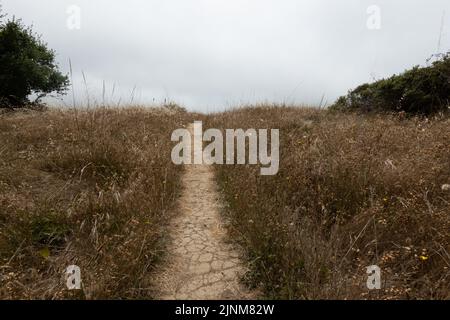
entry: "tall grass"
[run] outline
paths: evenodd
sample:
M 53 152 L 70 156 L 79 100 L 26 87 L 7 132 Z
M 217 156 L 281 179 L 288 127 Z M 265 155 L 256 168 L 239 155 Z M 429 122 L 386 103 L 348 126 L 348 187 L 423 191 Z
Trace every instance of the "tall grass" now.
M 54 109 L 44 112 L 20 112 L 2 115 L 0 121 L 0 299 L 43 299 L 85 298 L 89 299 L 148 298 L 153 297 L 152 272 L 164 249 L 166 223 L 178 192 L 182 168 L 172 164 L 170 160 L 171 145 L 170 136 L 174 129 L 183 126 L 188 116 L 184 111 L 172 108 L 151 109 L 135 108 L 98 108 L 89 110 L 67 111 Z M 66 267 L 73 264 L 81 268 L 83 287 L 81 292 L 67 291 L 63 276 Z
M 423 118 L 400 119 L 388 116 L 334 114 L 325 110 L 269 107 L 262 107 L 246 108 L 210 116 L 207 126 L 218 128 L 269 128 L 280 129 L 281 146 L 280 171 L 276 176 L 260 176 L 259 168 L 252 166 L 217 166 L 217 176 L 226 204 L 225 212 L 231 221 L 230 231 L 245 248 L 252 271 L 247 280 L 250 285 L 263 287 L 267 298 L 286 299 L 395 299 L 399 298 L 428 299 L 450 299 L 449 279 L 450 275 L 450 194 L 443 185 L 450 183 L 450 120 L 446 118 L 427 119 Z M 382 290 L 368 291 L 366 267 L 377 264 L 382 270 Z

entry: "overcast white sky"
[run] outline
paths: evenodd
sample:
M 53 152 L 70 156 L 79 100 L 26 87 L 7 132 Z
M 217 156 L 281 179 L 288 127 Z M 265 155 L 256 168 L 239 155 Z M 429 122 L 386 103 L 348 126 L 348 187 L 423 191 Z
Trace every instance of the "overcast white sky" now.
M 56 52 L 61 69 L 68 73 L 70 57 L 73 66 L 75 91 L 78 102 L 86 93 L 82 78 L 82 70 L 86 77 L 90 98 L 102 101 L 103 81 L 106 87 L 105 102 L 126 104 L 130 102 L 145 104 L 162 101 L 167 98 L 197 111 L 215 111 L 245 103 L 274 102 L 304 103 L 318 105 L 324 95 L 329 103 L 360 83 L 388 76 L 417 64 L 423 64 L 432 53 L 450 51 L 450 1 L 442 0 L 194 0 L 0 0 L 6 13 L 22 18 L 26 24 L 33 24 L 34 28 Z M 68 17 L 67 8 L 76 4 L 81 10 L 81 28 L 72 30 L 67 27 Z M 367 26 L 368 19 L 375 17 L 366 11 L 370 5 L 377 5 L 381 11 L 381 29 L 370 30 Z M 70 95 L 64 100 L 69 104 Z

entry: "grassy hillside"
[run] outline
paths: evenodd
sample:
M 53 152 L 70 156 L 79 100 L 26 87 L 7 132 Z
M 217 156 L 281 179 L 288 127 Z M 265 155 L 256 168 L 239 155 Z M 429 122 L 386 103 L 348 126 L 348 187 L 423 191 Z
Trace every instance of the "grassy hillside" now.
M 231 232 L 246 249 L 252 272 L 247 280 L 250 285 L 263 287 L 266 297 L 294 299 L 363 298 L 404 298 L 449 299 L 450 255 L 450 192 L 444 185 L 450 183 L 450 120 L 446 118 L 401 120 L 395 117 L 335 114 L 314 109 L 257 107 L 216 114 L 209 118 L 208 126 L 216 128 L 280 128 L 280 172 L 275 176 L 261 176 L 256 166 L 217 166 L 217 178 L 226 202 L 225 214 L 231 219 Z M 382 269 L 383 290 L 369 292 L 366 287 L 366 267 L 375 264 Z
M 99 109 L 79 112 L 56 110 L 41 112 L 22 112 L 0 115 L 0 299 L 12 298 L 31 299 L 91 298 L 152 298 L 151 272 L 162 252 L 166 221 L 174 199 L 179 191 L 179 183 L 182 167 L 173 165 L 170 160 L 171 145 L 170 136 L 173 130 L 185 125 L 187 114 L 173 109 Z M 74 295 L 65 289 L 64 270 L 70 264 L 81 266 L 84 291 Z
M 276 176 L 261 176 L 259 166 L 239 165 L 215 166 L 216 180 L 220 188 L 231 239 L 244 247 L 251 271 L 244 280 L 249 286 L 262 288 L 263 297 L 281 299 L 399 299 L 449 299 L 450 253 L 450 119 L 443 117 L 406 119 L 401 116 L 345 114 L 316 109 L 260 106 L 244 108 L 208 116 L 189 114 L 178 108 L 144 109 L 133 108 L 74 111 L 51 110 L 44 112 L 22 111 L 0 115 L 0 298 L 48 299 L 85 298 L 89 299 L 150 298 L 155 297 L 153 272 L 166 249 L 167 228 L 175 199 L 181 190 L 180 182 L 183 167 L 171 164 L 171 132 L 195 120 L 205 120 L 205 127 L 238 129 L 257 128 L 280 129 L 280 170 Z M 81 266 L 84 289 L 80 292 L 65 290 L 64 269 L 71 264 Z M 382 269 L 383 290 L 368 291 L 366 266 L 377 265 Z

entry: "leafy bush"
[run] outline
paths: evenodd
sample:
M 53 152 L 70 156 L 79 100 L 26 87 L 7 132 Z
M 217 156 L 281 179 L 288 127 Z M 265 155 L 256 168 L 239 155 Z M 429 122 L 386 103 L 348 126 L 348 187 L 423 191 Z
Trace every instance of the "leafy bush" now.
M 448 111 L 450 98 L 450 52 L 428 67 L 421 67 L 417 66 L 399 75 L 395 75 L 387 79 L 380 80 L 371 84 L 364 84 L 349 92 L 346 96 L 340 97 L 330 109 L 343 110 L 375 111 L 404 112 L 412 114 L 423 114 L 425 115 L 440 112 Z
M 64 244 L 66 235 L 70 231 L 64 220 L 64 215 L 53 211 L 31 217 L 31 223 L 30 227 L 31 231 L 31 239 L 33 244 L 42 245 L 53 245 L 60 246 Z
M 4 23 L 0 21 L 0 63 L 1 67 L 0 72 L 0 106 L 5 107 L 18 107 L 26 105 L 30 102 L 28 98 L 31 94 L 37 95 L 36 102 L 45 96 L 53 92 L 63 93 L 68 85 L 68 77 L 59 72 L 55 60 L 55 52 L 47 48 L 47 45 L 32 31 L 31 27 L 25 27 L 20 20 L 13 19 Z

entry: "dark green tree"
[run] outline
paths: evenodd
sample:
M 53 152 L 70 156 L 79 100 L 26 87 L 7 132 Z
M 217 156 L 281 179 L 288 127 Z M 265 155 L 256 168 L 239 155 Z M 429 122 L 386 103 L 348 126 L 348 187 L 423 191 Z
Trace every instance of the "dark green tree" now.
M 47 48 L 47 44 L 42 41 L 40 36 L 34 33 L 31 27 L 24 26 L 20 20 L 15 19 L 4 21 L 0 10 L 0 107 L 22 107 L 30 104 L 29 96 L 33 95 L 37 97 L 34 102 L 39 102 L 40 99 L 51 93 L 55 92 L 61 94 L 65 92 L 69 84 L 68 77 L 60 72 L 55 61 L 55 52 Z

